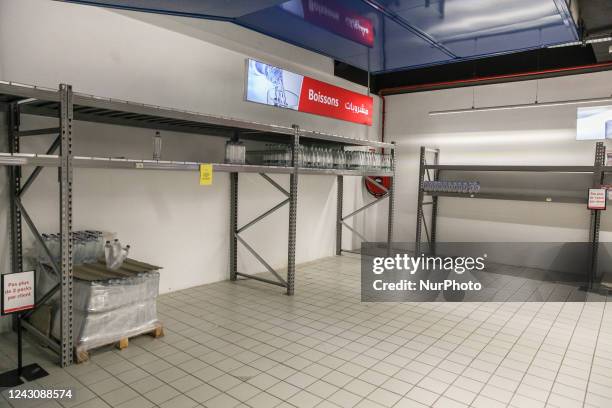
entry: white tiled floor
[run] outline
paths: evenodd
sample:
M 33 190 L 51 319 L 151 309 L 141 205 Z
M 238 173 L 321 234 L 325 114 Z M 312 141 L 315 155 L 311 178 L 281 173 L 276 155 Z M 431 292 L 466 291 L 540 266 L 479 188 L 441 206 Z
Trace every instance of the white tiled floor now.
M 463 408 L 612 407 L 612 306 L 604 301 L 581 303 L 360 303 L 360 265 L 357 256 L 331 257 L 298 267 L 295 297 L 287 297 L 279 288 L 252 281 L 222 282 L 160 296 L 158 313 L 166 328 L 166 337 L 157 340 L 144 336 L 134 339 L 126 350 L 103 349 L 93 354 L 92 361 L 63 370 L 52 365 L 38 348 L 28 346 L 28 359 L 43 363 L 53 374 L 34 384 L 41 388 L 73 388 L 77 398 L 70 400 L 18 403 L 0 397 L 0 407 L 97 407 L 145 408 L 155 406 L 172 408 L 211 407 L 408 407 Z M 0 371 L 9 368 L 9 340 L 6 336 L 0 344 Z

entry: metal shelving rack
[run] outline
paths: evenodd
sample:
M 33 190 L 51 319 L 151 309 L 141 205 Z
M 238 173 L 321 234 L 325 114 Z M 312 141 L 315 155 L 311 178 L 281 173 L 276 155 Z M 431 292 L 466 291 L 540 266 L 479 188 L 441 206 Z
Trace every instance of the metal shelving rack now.
M 592 188 L 600 188 L 604 182 L 604 176 L 608 173 L 612 173 L 612 167 L 605 165 L 605 147 L 603 142 L 596 142 L 594 166 L 576 166 L 488 165 L 439 165 L 440 150 L 426 147 L 420 147 L 420 159 L 415 246 L 415 252 L 420 253 L 422 244 L 422 233 L 424 228 L 429 248 L 435 250 L 437 235 L 438 199 L 442 197 L 505 200 L 583 204 L 586 208 L 587 201 L 586 190 L 584 198 L 542 195 L 507 193 L 465 193 L 431 192 L 423 190 L 424 181 L 439 181 L 442 173 L 448 171 L 509 172 L 542 173 L 577 173 L 592 174 Z M 596 277 L 598 257 L 601 211 L 590 210 L 589 242 L 591 249 L 589 259 L 589 287 L 592 287 Z M 424 206 L 432 206 L 431 217 L 429 228 L 426 220 Z M 425 201 L 425 196 L 431 196 L 431 201 Z
M 0 109 L 7 113 L 8 121 L 9 151 L 0 153 L 0 165 L 8 166 L 11 185 L 10 192 L 10 205 L 11 267 L 14 272 L 23 269 L 22 220 L 25 220 L 35 239 L 46 254 L 59 281 L 57 285 L 37 301 L 37 308 L 49 300 L 59 291 L 61 300 L 61 340 L 59 344 L 24 321 L 24 328 L 59 355 L 62 367 L 73 363 L 72 306 L 73 299 L 72 206 L 72 177 L 75 168 L 125 169 L 145 170 L 198 171 L 201 163 L 185 161 L 161 161 L 75 156 L 72 151 L 73 121 L 82 121 L 231 138 L 238 138 L 291 144 L 292 148 L 292 166 L 266 166 L 213 163 L 213 171 L 230 173 L 230 279 L 249 278 L 284 287 L 288 295 L 294 294 L 298 178 L 300 174 L 331 175 L 338 178 L 338 210 L 336 230 L 336 254 L 341 255 L 342 230 L 345 225 L 364 240 L 363 236 L 344 221 L 385 198 L 389 198 L 388 231 L 389 244 L 392 238 L 394 191 L 393 182 L 384 196 L 343 217 L 342 212 L 343 176 L 364 176 L 376 183 L 375 176 L 394 176 L 396 171 L 370 171 L 298 168 L 298 154 L 300 143 L 323 143 L 341 146 L 367 146 L 389 150 L 393 156 L 394 144 L 349 138 L 337 135 L 302 130 L 298 126 L 286 127 L 246 121 L 93 96 L 73 92 L 71 86 L 63 84 L 56 90 L 42 88 L 0 81 Z M 59 169 L 61 258 L 59 265 L 52 261 L 49 251 L 21 199 L 45 166 Z M 288 262 L 286 279 L 280 276 L 239 234 L 281 207 L 289 203 Z M 242 226 L 238 226 L 238 182 L 240 173 L 257 173 L 286 195 L 287 199 Z M 272 280 L 242 273 L 237 270 L 237 250 L 240 241 L 278 280 Z M 45 154 L 20 154 L 19 138 L 36 135 L 57 135 Z M 31 130 L 20 130 L 20 118 L 22 114 L 45 116 L 59 119 L 57 127 Z M 267 174 L 288 174 L 290 179 L 288 192 Z M 23 166 L 33 166 L 34 170 L 23 184 L 21 171 Z

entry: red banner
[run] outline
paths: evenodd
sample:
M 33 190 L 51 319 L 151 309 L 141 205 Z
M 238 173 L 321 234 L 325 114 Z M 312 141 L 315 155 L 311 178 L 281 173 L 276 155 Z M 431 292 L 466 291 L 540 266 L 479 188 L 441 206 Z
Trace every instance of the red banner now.
M 298 110 L 304 112 L 311 113 L 366 125 L 372 126 L 372 116 L 373 98 L 368 96 L 353 92 L 330 84 L 304 76 L 299 102 Z

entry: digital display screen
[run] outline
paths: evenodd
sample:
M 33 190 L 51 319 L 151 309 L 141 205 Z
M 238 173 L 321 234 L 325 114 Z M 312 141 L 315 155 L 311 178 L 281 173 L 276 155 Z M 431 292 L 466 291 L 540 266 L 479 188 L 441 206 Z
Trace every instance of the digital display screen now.
M 595 140 L 612 139 L 612 106 L 601 106 L 597 107 L 578 108 L 577 113 L 577 127 L 576 140 Z

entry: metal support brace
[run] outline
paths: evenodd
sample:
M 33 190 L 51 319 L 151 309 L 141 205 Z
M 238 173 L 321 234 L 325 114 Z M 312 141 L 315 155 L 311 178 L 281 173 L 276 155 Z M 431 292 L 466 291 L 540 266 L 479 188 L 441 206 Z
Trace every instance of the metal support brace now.
M 336 255 L 340 256 L 342 253 L 342 223 L 343 219 L 342 215 L 343 211 L 343 181 L 344 179 L 342 175 L 337 175 L 337 202 L 336 225 Z
M 238 173 L 232 173 L 231 178 L 231 189 L 230 240 L 230 279 L 235 280 L 240 276 L 268 283 L 272 283 L 283 287 L 287 287 L 287 282 L 281 277 L 279 273 L 270 266 L 239 234 L 282 207 L 290 201 L 288 198 L 255 218 L 239 228 L 237 219 L 238 207 Z M 275 281 L 243 273 L 237 271 L 237 244 L 239 241 L 268 271 L 278 279 Z M 285 189 L 265 174 L 261 173 L 259 174 L 285 195 L 290 195 Z
M 22 203 L 20 198 L 17 198 L 16 202 L 23 218 L 30 229 L 31 232 L 34 237 L 39 245 L 43 248 L 44 253 L 48 260 L 56 276 L 61 277 L 61 268 L 57 264 L 53 258 L 49 250 L 42 237 L 28 213 Z
M 235 281 L 237 278 L 237 240 L 236 236 L 238 227 L 238 173 L 230 173 L 230 230 L 230 280 Z
M 281 192 L 286 196 L 289 197 L 290 195 L 290 193 L 286 190 L 269 176 L 267 174 L 263 173 L 259 173 L 261 177 L 262 177 L 266 180 Z
M 395 148 L 391 150 L 391 169 L 393 176 L 391 180 L 391 184 L 388 190 L 387 196 L 389 201 L 388 216 L 387 246 L 387 252 L 389 256 L 391 252 L 391 247 L 393 240 L 394 213 L 395 208 L 394 195 L 395 186 L 396 182 L 395 175 Z
M 20 190 L 18 194 L 19 197 L 23 196 L 28 189 L 38 176 L 43 169 L 43 166 L 37 166 L 33 171 L 26 181 L 23 186 Z M 58 137 L 54 141 L 45 154 L 49 155 L 53 154 L 59 147 L 61 142 L 61 138 L 58 134 Z
M 288 197 L 287 199 L 283 201 L 278 204 L 255 218 L 237 230 L 237 234 L 242 232 L 263 219 L 277 210 L 281 208 L 285 205 L 290 201 Z
M 18 136 L 22 137 L 29 136 L 45 135 L 52 134 L 58 134 L 60 130 L 59 128 L 44 128 L 42 129 L 35 129 L 31 130 L 21 131 L 18 132 Z
M 590 240 L 591 246 L 589 275 L 588 278 L 588 287 L 592 289 L 597 275 L 598 264 L 599 239 L 601 216 L 601 211 L 595 210 L 591 210 L 590 229 Z M 600 188 L 604 180 L 604 175 L 603 168 L 605 164 L 605 147 L 603 142 L 597 142 L 596 146 L 593 179 L 593 188 Z
M 372 206 L 376 205 L 377 204 L 382 200 L 388 198 L 388 194 L 384 196 L 380 197 L 369 203 L 361 207 L 347 215 L 341 218 L 342 221 L 344 221 L 367 209 Z
M 275 276 L 282 285 L 286 286 L 287 284 L 285 280 L 256 252 L 247 242 L 236 233 L 235 236 L 240 243 L 265 267 L 269 272 Z
M 354 233 L 363 241 L 367 241 L 367 238 L 358 231 L 352 227 L 347 223 L 343 221 L 342 220 L 342 224 L 347 228 Z
M 289 221 L 288 244 L 288 256 L 287 279 L 287 295 L 294 295 L 296 248 L 296 233 L 297 211 L 298 180 L 299 160 L 299 128 L 297 125 L 293 125 L 294 133 L 294 138 L 293 142 L 291 160 L 293 171 L 290 176 L 290 186 Z
M 342 189 L 340 179 L 343 177 L 338 175 L 339 179 L 338 201 L 337 216 L 337 229 L 336 248 L 336 252 L 339 256 L 343 252 L 355 252 L 352 251 L 341 249 L 342 230 L 342 226 L 344 226 L 358 236 L 363 241 L 368 241 L 365 236 L 345 222 L 346 220 L 371 207 L 379 203 L 385 199 L 392 198 L 393 179 L 390 189 L 389 189 L 379 183 L 371 177 L 365 177 L 371 182 L 383 190 L 386 194 L 355 210 L 346 216 L 342 216 L 342 202 L 341 191 Z M 388 240 L 392 231 L 388 230 Z M 392 217 L 390 217 L 388 222 L 392 222 Z M 391 229 L 391 223 L 387 226 Z M 391 247 L 389 243 L 387 247 Z
M 72 137 L 73 115 L 72 86 L 61 83 L 59 91 L 60 95 L 60 135 L 61 139 L 60 154 L 60 222 L 61 244 L 61 360 L 62 368 L 71 365 L 73 361 L 73 267 L 72 218 L 72 185 L 73 181 L 72 164 Z

